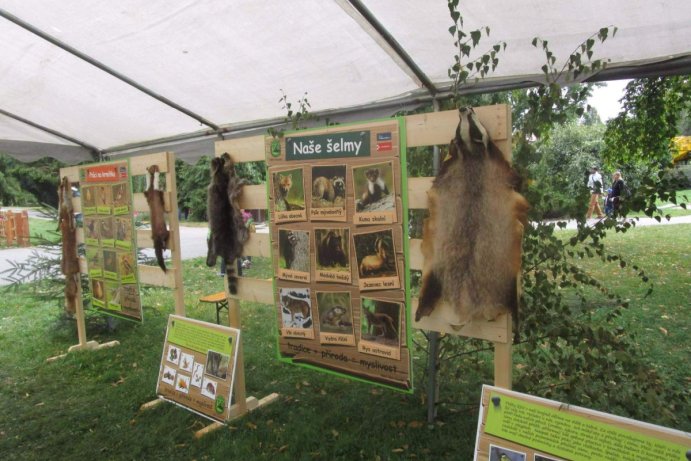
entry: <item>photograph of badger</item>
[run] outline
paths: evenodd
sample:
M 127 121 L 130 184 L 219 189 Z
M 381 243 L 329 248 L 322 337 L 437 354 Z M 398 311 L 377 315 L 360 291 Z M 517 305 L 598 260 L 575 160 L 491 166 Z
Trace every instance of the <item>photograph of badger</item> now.
M 354 235 L 356 258 L 358 266 L 359 278 L 370 278 L 393 277 L 397 276 L 396 262 L 392 230 L 388 229 L 383 231 Z
M 346 165 L 338 165 L 336 166 L 316 166 L 312 168 L 312 208 L 345 208 L 346 184 Z
M 400 342 L 401 303 L 378 300 L 367 298 L 361 298 L 361 304 L 360 331 L 362 340 L 374 342 L 389 346 L 398 346 Z
M 356 212 L 383 211 L 388 211 L 395 210 L 395 196 L 393 186 L 393 168 L 391 162 L 384 163 L 353 168 L 353 175 Z
M 310 243 L 309 232 L 305 231 L 285 229 L 279 229 L 279 268 L 303 272 L 310 272 Z
M 526 215 L 529 205 L 519 192 L 520 179 L 508 161 L 492 141 L 472 109 L 463 107 L 459 112 L 459 123 L 449 147 L 449 151 L 428 194 L 429 217 L 424 222 L 421 250 L 424 258 L 419 304 L 415 316 L 417 320 L 434 313 L 435 317 L 458 328 L 476 318 L 491 320 L 506 312 L 517 313 L 518 305 L 516 282 L 520 270 L 522 229 L 526 222 Z M 444 306 L 441 311 L 435 312 L 438 306 Z
M 349 292 L 317 292 L 316 296 L 319 315 L 320 332 L 344 334 L 353 334 L 353 325 L 351 305 L 351 298 Z
M 317 269 L 336 271 L 350 271 L 349 228 L 330 228 L 328 229 L 315 229 L 316 255 Z

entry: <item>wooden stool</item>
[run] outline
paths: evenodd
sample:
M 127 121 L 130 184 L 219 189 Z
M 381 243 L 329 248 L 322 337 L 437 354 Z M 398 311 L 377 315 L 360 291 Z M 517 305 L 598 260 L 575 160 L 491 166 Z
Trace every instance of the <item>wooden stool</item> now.
M 214 294 L 205 296 L 199 299 L 200 302 L 207 303 L 214 303 L 216 308 L 217 324 L 220 324 L 220 312 L 223 308 L 228 312 L 228 301 L 225 292 L 222 291 Z

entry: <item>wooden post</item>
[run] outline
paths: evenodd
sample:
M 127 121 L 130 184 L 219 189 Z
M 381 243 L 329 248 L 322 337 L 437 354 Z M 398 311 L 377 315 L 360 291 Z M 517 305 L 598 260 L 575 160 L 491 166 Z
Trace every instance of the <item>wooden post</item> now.
M 175 287 L 174 291 L 175 303 L 175 314 L 185 316 L 184 294 L 183 290 L 181 250 L 179 224 L 179 213 L 177 199 L 177 192 L 175 168 L 175 155 L 171 152 L 166 152 L 166 161 L 168 165 L 166 179 L 166 188 L 169 193 L 171 198 L 168 213 L 170 234 L 169 239 L 169 245 L 171 248 L 171 258 L 173 267 L 177 269 L 174 273 Z

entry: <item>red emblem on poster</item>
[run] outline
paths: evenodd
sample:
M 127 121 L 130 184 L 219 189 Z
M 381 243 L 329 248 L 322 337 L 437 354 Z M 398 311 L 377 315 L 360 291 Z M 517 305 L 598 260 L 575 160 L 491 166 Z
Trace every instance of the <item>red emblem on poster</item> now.
M 393 148 L 392 141 L 386 141 L 384 142 L 378 142 L 376 147 L 376 151 L 378 152 L 387 151 L 391 151 Z

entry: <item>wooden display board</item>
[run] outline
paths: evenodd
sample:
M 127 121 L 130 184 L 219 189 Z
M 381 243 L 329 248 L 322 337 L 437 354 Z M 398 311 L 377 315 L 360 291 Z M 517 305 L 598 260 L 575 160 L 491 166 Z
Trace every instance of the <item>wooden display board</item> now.
M 170 152 L 163 152 L 135 157 L 129 159 L 129 174 L 134 177 L 147 174 L 146 168 L 152 165 L 158 165 L 160 173 L 165 175 L 165 186 L 164 199 L 166 219 L 170 233 L 168 247 L 171 253 L 171 259 L 166 274 L 157 266 L 136 265 L 140 284 L 168 287 L 174 291 L 175 313 L 184 316 L 185 312 L 182 278 L 182 266 L 180 250 L 180 242 L 175 171 L 175 155 Z M 81 280 L 78 280 L 78 287 L 76 316 L 79 343 L 69 348 L 68 352 L 75 350 L 90 350 L 119 345 L 118 341 L 99 344 L 95 341 L 87 341 L 81 286 Z M 137 229 L 135 233 L 136 248 L 153 248 L 150 229 Z M 80 186 L 80 166 L 60 168 L 60 178 L 67 177 L 70 184 Z M 141 212 L 148 213 L 148 206 L 143 193 L 131 193 L 131 207 L 134 212 Z M 74 213 L 83 213 L 83 196 L 72 198 Z M 77 228 L 77 243 L 86 244 L 84 228 Z M 80 274 L 89 274 L 85 257 L 80 257 Z M 66 356 L 62 354 L 48 359 L 50 361 Z
M 9 211 L 0 212 L 0 240 L 3 240 L 6 246 L 12 246 L 16 244 L 21 247 L 25 247 L 30 246 L 30 233 L 28 215 L 27 210 L 17 212 Z
M 633 460 L 686 461 L 691 448 L 691 434 L 562 403 L 485 385 L 482 394 L 474 461 L 626 461 Z
M 159 397 L 189 409 L 200 415 L 219 422 L 227 421 L 230 413 L 232 393 L 238 354 L 240 337 L 240 330 L 170 314 L 168 322 L 158 379 L 156 392 Z
M 80 167 L 79 174 L 81 189 L 84 240 L 86 248 L 86 264 L 91 289 L 90 298 L 93 307 L 106 314 L 141 322 L 143 318 L 138 279 L 135 226 L 132 203 L 132 181 L 128 160 L 123 161 L 91 164 Z
M 279 337 L 279 356 L 288 362 L 307 365 L 408 391 L 412 390 L 408 304 L 408 266 L 405 258 L 407 243 L 403 230 L 407 228 L 405 138 L 402 118 L 286 133 L 280 141 L 280 151 L 272 140 L 267 141 L 272 250 L 275 278 L 274 291 Z

